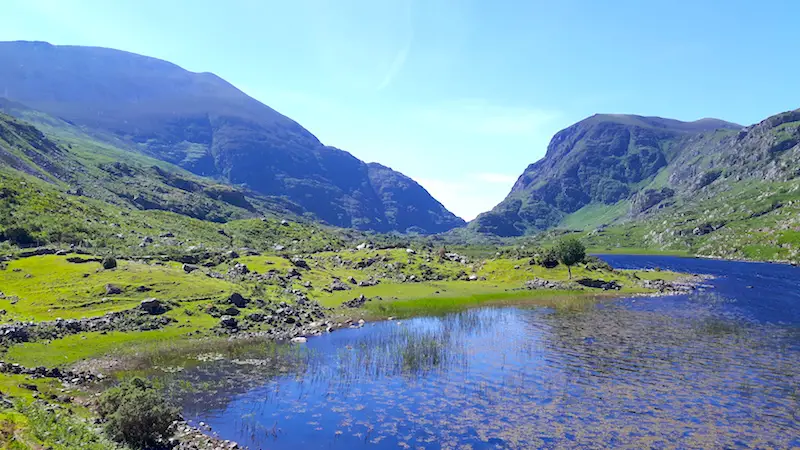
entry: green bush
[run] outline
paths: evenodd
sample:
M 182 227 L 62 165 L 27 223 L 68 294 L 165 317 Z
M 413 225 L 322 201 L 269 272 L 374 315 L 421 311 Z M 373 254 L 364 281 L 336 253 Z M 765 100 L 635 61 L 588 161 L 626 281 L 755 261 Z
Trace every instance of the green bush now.
M 541 256 L 540 263 L 542 266 L 549 269 L 558 266 L 559 263 L 558 256 L 554 248 L 549 248 L 544 250 Z
M 114 440 L 138 449 L 157 448 L 169 438 L 169 429 L 174 421 L 179 419 L 179 410 L 168 404 L 158 391 L 148 382 L 139 378 L 134 378 L 104 392 L 99 401 L 99 413 L 101 418 L 105 420 L 105 428 L 107 433 Z
M 117 267 L 117 262 L 115 258 L 111 256 L 107 256 L 103 258 L 102 263 L 102 267 L 107 270 L 113 269 Z

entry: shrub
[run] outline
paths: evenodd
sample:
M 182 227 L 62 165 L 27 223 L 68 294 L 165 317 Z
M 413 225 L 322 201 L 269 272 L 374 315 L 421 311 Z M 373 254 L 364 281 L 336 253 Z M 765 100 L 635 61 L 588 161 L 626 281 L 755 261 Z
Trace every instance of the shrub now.
M 554 248 L 556 254 L 559 262 L 560 262 L 567 266 L 569 274 L 569 278 L 571 279 L 571 266 L 584 260 L 586 256 L 585 247 L 577 238 L 563 238 L 558 242 Z
M 556 267 L 559 263 L 558 256 L 554 248 L 549 248 L 544 250 L 541 256 L 540 263 L 543 267 L 550 269 Z
M 151 384 L 140 378 L 134 378 L 104 392 L 99 400 L 99 416 L 106 421 L 105 426 L 106 431 L 112 439 L 138 449 L 156 448 L 167 440 L 171 424 L 180 417 L 178 409 L 168 404 L 160 394 Z
M 584 258 L 583 262 L 586 266 L 587 269 L 592 270 L 596 270 L 613 271 L 613 267 L 609 264 L 601 259 L 595 256 L 588 256 L 588 255 Z
M 111 256 L 107 256 L 103 258 L 102 263 L 102 267 L 107 270 L 113 269 L 117 267 L 117 262 L 115 258 Z
M 29 231 L 23 228 L 19 227 L 8 227 L 4 232 L 0 232 L 0 240 L 7 240 L 14 244 L 18 246 L 24 246 L 33 244 L 36 242 L 35 238 L 31 235 Z

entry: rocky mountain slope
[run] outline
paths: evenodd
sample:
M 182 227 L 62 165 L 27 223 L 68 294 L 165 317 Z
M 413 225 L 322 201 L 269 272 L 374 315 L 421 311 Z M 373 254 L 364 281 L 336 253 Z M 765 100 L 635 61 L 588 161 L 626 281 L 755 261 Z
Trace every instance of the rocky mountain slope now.
M 265 196 L 280 197 L 299 206 L 307 213 L 329 224 L 383 232 L 411 230 L 428 233 L 445 231 L 465 223 L 448 211 L 419 185 L 388 168 L 375 169 L 344 151 L 324 145 L 313 135 L 297 123 L 245 94 L 214 74 L 189 72 L 169 62 L 112 49 L 53 45 L 40 42 L 0 42 L 0 96 L 74 125 L 96 139 L 176 165 L 198 175 L 209 177 Z
M 678 251 L 712 256 L 796 261 L 800 253 L 800 109 L 771 116 L 752 126 L 744 127 L 712 119 L 686 123 L 666 119 L 616 115 L 595 115 L 557 133 L 552 140 L 545 157 L 526 169 L 506 199 L 491 211 L 483 214 L 470 224 L 470 230 L 493 236 L 514 236 L 542 234 L 544 240 L 565 232 L 582 232 L 589 244 L 601 249 L 638 248 Z

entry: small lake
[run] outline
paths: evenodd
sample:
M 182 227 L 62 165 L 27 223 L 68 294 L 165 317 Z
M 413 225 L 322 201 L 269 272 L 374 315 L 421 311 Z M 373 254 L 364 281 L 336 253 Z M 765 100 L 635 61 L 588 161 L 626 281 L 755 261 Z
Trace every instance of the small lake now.
M 637 269 L 656 268 L 713 275 L 708 288 L 688 295 L 621 299 L 572 311 L 518 307 L 479 308 L 441 317 L 382 322 L 312 338 L 304 345 L 245 345 L 225 355 L 203 354 L 180 372 L 163 374 L 164 382 L 192 424 L 207 423 L 217 435 L 253 449 L 380 449 L 617 448 L 800 448 L 800 267 L 670 257 L 603 255 L 614 267 Z

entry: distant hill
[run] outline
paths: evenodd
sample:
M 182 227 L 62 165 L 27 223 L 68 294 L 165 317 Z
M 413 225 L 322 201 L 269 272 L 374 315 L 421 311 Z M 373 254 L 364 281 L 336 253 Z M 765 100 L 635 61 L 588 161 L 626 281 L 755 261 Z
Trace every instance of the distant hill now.
M 122 51 L 95 47 L 55 46 L 40 42 L 0 42 L 0 96 L 69 123 L 95 138 L 174 164 L 191 172 L 267 196 L 280 197 L 299 206 L 314 217 L 333 225 L 383 232 L 396 231 L 440 232 L 464 225 L 464 221 L 447 210 L 423 188 L 406 177 L 387 168 L 375 169 L 344 151 L 323 145 L 317 138 L 297 123 L 247 95 L 216 75 L 190 72 L 168 62 Z

